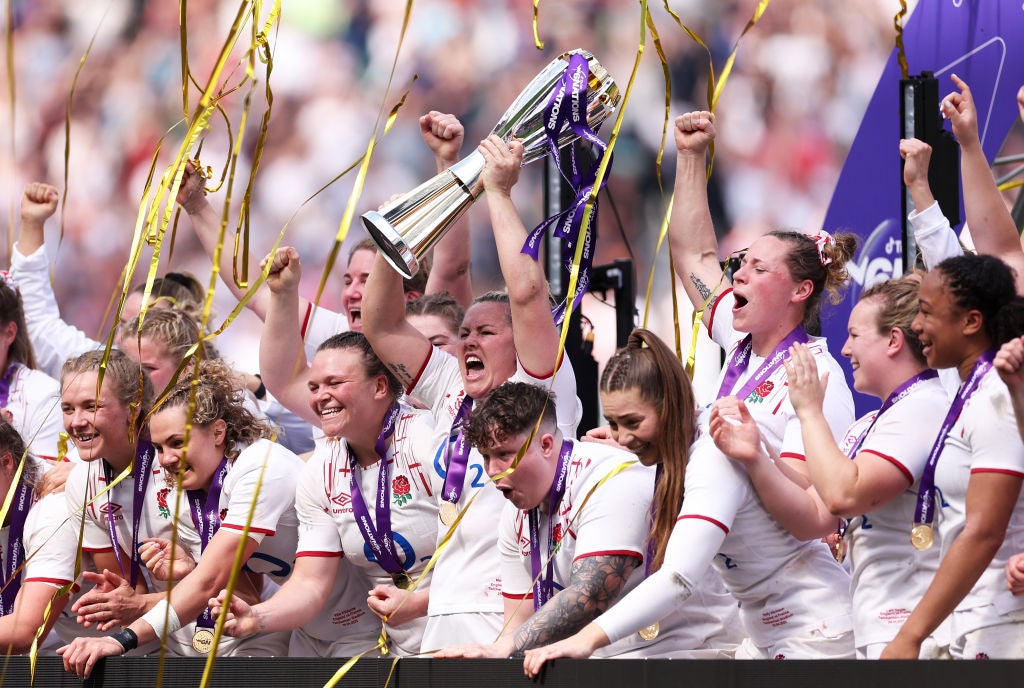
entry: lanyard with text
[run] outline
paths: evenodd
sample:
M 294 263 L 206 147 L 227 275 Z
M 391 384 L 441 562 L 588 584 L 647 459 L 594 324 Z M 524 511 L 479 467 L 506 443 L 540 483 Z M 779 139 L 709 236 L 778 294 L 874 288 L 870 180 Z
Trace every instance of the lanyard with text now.
M 192 521 L 196 528 L 200 537 L 201 551 L 205 550 L 220 526 L 219 504 L 224 482 L 226 476 L 228 459 L 223 457 L 214 475 L 209 492 L 205 493 L 201 490 L 188 490 L 187 495 L 190 508 Z M 196 620 L 197 627 L 214 628 L 216 621 L 212 617 L 209 608 L 205 608 Z
M 869 424 L 856 438 L 847 453 L 849 458 L 854 458 L 873 427 L 884 413 L 896 403 L 910 395 L 917 387 L 926 382 L 937 378 L 939 374 L 935 370 L 929 369 L 911 377 L 895 389 L 885 400 Z
M 786 359 L 790 346 L 807 341 L 807 333 L 801 324 L 786 336 L 776 347 L 770 356 L 765 359 L 761 365 L 733 395 L 741 400 L 747 399 Z M 748 334 L 741 342 L 727 363 L 726 372 L 717 395 L 718 398 L 729 396 L 734 386 L 749 364 L 752 351 L 752 336 Z
M 473 404 L 473 398 L 467 395 L 463 399 L 454 419 L 445 448 L 446 459 L 445 464 L 446 473 L 441 497 L 443 502 L 439 514 L 443 525 L 451 525 L 458 513 L 457 505 L 462 495 L 470 452 L 470 447 L 466 438 L 465 429 Z
M 558 517 L 558 508 L 566 489 L 569 460 L 573 446 L 571 441 L 563 440 L 550 493 L 547 516 L 548 523 L 547 552 L 547 561 L 546 568 L 542 575 L 542 563 L 540 551 L 540 511 L 538 506 L 529 510 L 528 514 L 531 548 L 531 568 L 534 580 L 533 601 L 535 611 L 539 610 L 554 594 L 553 572 L 553 555 L 558 545 L 555 541 L 554 522 Z
M 20 569 L 25 557 L 23 538 L 24 526 L 33 501 L 32 488 L 22 479 L 18 483 L 11 513 L 6 554 L 2 569 L 3 579 L 3 590 L 0 594 L 0 615 L 10 615 L 14 609 L 14 603 L 21 586 L 21 574 Z
M 358 484 L 357 475 L 358 461 L 349 447 L 348 454 L 351 469 L 350 488 L 354 515 L 357 526 L 365 542 L 375 557 L 378 564 L 389 574 L 397 587 L 407 589 L 411 584 L 411 579 L 404 570 L 396 555 L 391 527 L 389 476 L 387 456 L 387 444 L 394 432 L 400 410 L 399 404 L 395 402 L 385 416 L 381 430 L 375 445 L 375 451 L 379 458 L 377 489 L 375 508 L 375 523 L 371 518 Z
M 147 440 L 139 440 L 137 447 L 133 473 L 134 477 L 132 527 L 132 540 L 130 550 L 131 563 L 130 572 L 127 576 L 132 588 L 136 585 L 141 564 L 138 551 L 139 532 L 146 494 L 151 473 L 151 467 L 156 454 L 154 446 Z M 110 503 L 110 491 L 107 495 L 107 511 L 108 533 L 123 577 L 126 572 L 122 557 L 114 520 L 114 511 Z M 102 464 L 106 485 L 110 485 L 114 478 L 114 470 L 104 458 Z
M 985 374 L 991 370 L 996 350 L 990 349 L 982 354 L 975 363 L 968 378 L 960 387 L 940 428 L 938 435 L 929 455 L 926 465 L 919 482 L 918 497 L 914 517 L 914 524 L 911 531 L 911 544 L 920 551 L 930 548 L 934 541 L 932 526 L 935 507 L 934 484 L 935 470 L 950 431 L 959 418 L 968 400 L 980 384 Z

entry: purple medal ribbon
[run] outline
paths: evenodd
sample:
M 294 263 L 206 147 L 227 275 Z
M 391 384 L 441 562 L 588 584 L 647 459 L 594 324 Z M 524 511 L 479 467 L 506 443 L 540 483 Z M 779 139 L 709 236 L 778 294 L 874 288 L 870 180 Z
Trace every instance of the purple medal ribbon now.
M 456 505 L 460 500 L 464 485 L 470 451 L 464 430 L 473 406 L 473 399 L 467 395 L 463 399 L 453 422 L 446 447 L 446 472 L 442 494 L 442 500 Z
M 134 469 L 133 520 L 132 525 L 131 562 L 129 581 L 131 586 L 135 588 L 141 563 L 138 551 L 139 532 L 143 507 L 151 473 L 150 469 L 156 454 L 154 446 L 147 440 L 139 440 L 137 447 Z M 113 511 L 110 507 L 110 493 L 107 492 L 107 510 L 108 532 L 121 573 L 125 575 L 125 568 L 121 555 L 121 551 L 116 530 Z M 114 479 L 114 470 L 104 458 L 102 465 L 108 487 Z
M 10 615 L 14 609 L 14 603 L 21 586 L 21 580 L 20 569 L 25 558 L 23 538 L 24 527 L 32 502 L 32 489 L 22 478 L 18 485 L 12 508 L 6 556 L 2 569 L 4 590 L 0 594 L 0 615 Z
M 983 352 L 974 365 L 968 378 L 960 387 L 940 428 L 938 435 L 929 455 L 926 465 L 919 482 L 918 496 L 914 520 L 915 524 L 929 525 L 933 522 L 935 506 L 934 483 L 935 470 L 947 438 L 968 400 L 980 384 L 985 374 L 991 370 L 996 348 Z
M 807 333 L 801 324 L 787 335 L 775 348 L 771 356 L 767 357 L 755 372 L 734 395 L 741 400 L 747 399 L 759 386 L 766 379 L 785 361 L 788 355 L 788 349 L 795 344 L 807 341 Z M 752 352 L 752 335 L 748 334 L 733 353 L 727 365 L 726 373 L 720 387 L 717 398 L 728 396 L 736 382 L 748 366 Z
M 190 508 L 192 521 L 200 535 L 201 552 L 204 551 L 221 524 L 219 513 L 219 503 L 227 470 L 228 458 L 223 457 L 214 475 L 209 492 L 205 493 L 201 490 L 188 490 L 187 495 Z M 209 607 L 204 609 L 195 622 L 198 627 L 213 628 L 217 622 L 212 618 Z
M 553 236 L 564 238 L 566 251 L 573 251 L 580 235 L 586 203 L 592 193 L 597 171 L 608 146 L 591 130 L 587 119 L 589 63 L 583 55 L 575 54 L 570 57 L 569 64 L 558 85 L 551 94 L 545 112 L 545 131 L 552 156 L 559 161 L 560 153 L 558 141 L 563 129 L 567 126 L 580 138 L 589 142 L 597 149 L 597 156 L 586 175 L 581 174 L 574 145 L 570 147 L 570 185 L 576 195 L 570 207 L 540 223 L 529 234 L 521 251 L 537 260 L 542 236 L 553 225 Z M 576 291 L 572 298 L 570 310 L 576 308 L 588 288 L 593 258 L 592 232 L 588 231 L 582 253 Z M 556 325 L 562 321 L 570 298 L 556 307 L 552 312 Z M 590 227 L 597 227 L 597 207 L 595 198 Z
M 355 520 L 364 541 L 370 548 L 376 558 L 378 564 L 389 574 L 403 573 L 404 569 L 396 556 L 391 529 L 389 475 L 386 455 L 388 442 L 394 431 L 400 410 L 400 405 L 396 402 L 391 407 L 386 415 L 379 435 L 375 445 L 375 451 L 380 458 L 377 495 L 375 507 L 376 526 L 371 518 L 360 490 L 356 476 L 357 460 L 350 447 L 348 451 L 351 471 L 350 488 Z
M 884 413 L 896 403 L 910 395 L 918 385 L 938 377 L 937 371 L 929 369 L 911 377 L 896 388 L 885 400 L 865 430 L 860 433 L 848 452 L 848 458 L 854 458 L 873 427 Z
M 0 380 L 0 407 L 6 407 L 8 403 L 12 378 L 15 371 L 17 370 L 18 364 L 14 363 L 9 366 Z
M 549 499 L 548 519 L 547 564 L 543 575 L 541 575 L 542 564 L 540 550 L 540 519 L 539 506 L 529 510 L 528 514 L 531 548 L 531 569 L 534 580 L 533 591 L 533 604 L 536 612 L 554 595 L 553 572 L 553 554 L 559 545 L 555 542 L 553 525 L 558 516 L 557 510 L 566 490 L 569 461 L 573 445 L 570 440 L 563 440 Z

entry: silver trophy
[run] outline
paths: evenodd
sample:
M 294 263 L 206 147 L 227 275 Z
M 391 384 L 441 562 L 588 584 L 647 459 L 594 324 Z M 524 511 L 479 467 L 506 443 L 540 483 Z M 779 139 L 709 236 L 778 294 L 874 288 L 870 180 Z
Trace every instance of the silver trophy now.
M 485 163 L 482 155 L 476 150 L 471 154 L 411 191 L 381 207 L 378 211 L 370 211 L 361 216 L 368 232 L 382 254 L 395 270 L 408 279 L 417 273 L 420 259 L 439 241 L 447 230 L 481 194 L 483 187 L 481 176 Z M 524 145 L 523 165 L 546 156 L 550 151 L 545 132 L 544 113 L 550 97 L 569 65 L 570 55 L 579 54 L 588 60 L 587 118 L 590 129 L 597 130 L 601 123 L 613 114 L 622 97 L 615 81 L 589 52 L 578 49 L 563 54 L 547 65 L 525 88 L 506 111 L 491 132 L 504 140 L 518 138 Z M 560 132 L 557 146 L 564 147 L 578 138 L 567 123 Z

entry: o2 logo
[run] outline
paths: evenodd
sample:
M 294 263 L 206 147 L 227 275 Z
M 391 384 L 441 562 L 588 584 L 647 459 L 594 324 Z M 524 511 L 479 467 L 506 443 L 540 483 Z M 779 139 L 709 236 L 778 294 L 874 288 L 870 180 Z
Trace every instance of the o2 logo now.
M 397 532 L 392 532 L 393 542 L 397 549 L 396 556 L 403 568 L 407 571 L 416 563 L 416 554 L 414 549 L 409 541 L 404 536 Z M 376 562 L 377 560 L 368 544 L 364 544 L 364 555 L 369 562 Z

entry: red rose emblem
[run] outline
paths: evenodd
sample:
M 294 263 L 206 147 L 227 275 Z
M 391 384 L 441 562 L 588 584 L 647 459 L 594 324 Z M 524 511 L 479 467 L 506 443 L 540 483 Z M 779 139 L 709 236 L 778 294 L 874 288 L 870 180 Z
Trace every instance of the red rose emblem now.
M 158 491 L 157 498 L 158 506 L 165 508 L 169 507 L 168 506 L 166 498 L 171 488 L 165 488 Z
M 771 380 L 767 380 L 760 385 L 759 385 L 755 391 L 758 396 L 763 398 L 767 397 L 770 392 L 774 389 L 774 385 Z
M 410 494 L 411 486 L 407 477 L 399 475 L 392 480 L 392 484 L 393 500 L 396 506 L 404 506 L 406 502 L 412 499 Z
M 561 523 L 554 525 L 552 536 L 555 543 L 557 544 L 561 542 L 563 538 L 563 532 Z

